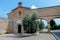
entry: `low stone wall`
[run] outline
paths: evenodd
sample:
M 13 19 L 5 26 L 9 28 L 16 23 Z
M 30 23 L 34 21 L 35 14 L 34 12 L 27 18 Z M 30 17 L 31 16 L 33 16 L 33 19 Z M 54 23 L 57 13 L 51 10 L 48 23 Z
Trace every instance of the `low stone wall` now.
M 7 31 L 8 24 L 9 20 L 6 18 L 0 18 L 0 33 L 6 33 Z

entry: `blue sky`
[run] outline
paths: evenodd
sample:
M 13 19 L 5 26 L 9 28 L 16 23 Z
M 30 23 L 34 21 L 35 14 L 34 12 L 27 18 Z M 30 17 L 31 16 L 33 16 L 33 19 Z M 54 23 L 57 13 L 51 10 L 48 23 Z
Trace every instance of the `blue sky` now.
M 0 17 L 5 18 L 6 18 L 9 16 L 5 15 L 10 12 L 10 11 L 18 6 L 19 5 L 16 3 L 21 2 L 24 4 L 22 5 L 30 8 L 33 4 L 34 5 L 39 8 L 48 7 L 49 6 L 53 6 L 60 5 L 60 0 L 0 0 Z
M 32 5 L 33 7 L 33 5 L 37 7 L 38 8 L 48 7 L 53 6 L 60 5 L 60 0 L 0 0 L 0 18 L 8 18 L 7 14 L 13 9 L 17 7 L 18 6 L 18 2 L 22 2 L 23 4 L 23 6 L 31 8 Z

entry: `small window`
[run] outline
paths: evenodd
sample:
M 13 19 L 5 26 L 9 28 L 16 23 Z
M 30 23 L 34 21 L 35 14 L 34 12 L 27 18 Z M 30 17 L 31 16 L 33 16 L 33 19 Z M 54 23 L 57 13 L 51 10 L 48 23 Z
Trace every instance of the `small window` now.
M 19 15 L 21 15 L 21 12 L 19 10 Z

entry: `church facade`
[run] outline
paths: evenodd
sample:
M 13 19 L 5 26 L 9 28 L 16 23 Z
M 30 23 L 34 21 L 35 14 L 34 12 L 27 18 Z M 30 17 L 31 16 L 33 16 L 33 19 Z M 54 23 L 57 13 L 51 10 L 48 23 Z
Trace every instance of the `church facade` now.
M 9 33 L 23 33 L 24 31 L 22 23 L 22 20 L 26 15 L 27 14 L 33 15 L 31 14 L 36 13 L 38 15 L 38 19 L 43 19 L 47 20 L 47 21 L 49 25 L 47 26 L 50 26 L 50 20 L 52 20 L 52 19 L 60 17 L 60 6 L 56 6 L 43 8 L 31 9 L 27 7 L 23 7 L 21 2 L 19 2 L 18 5 L 18 7 L 14 9 L 9 13 L 7 14 L 8 16 L 8 18 L 4 19 L 6 18 L 0 18 L 0 27 L 3 27 L 1 28 L 0 29 L 1 31 L 4 30 L 2 33 L 8 32 Z M 4 29 L 4 27 L 5 27 L 5 28 Z

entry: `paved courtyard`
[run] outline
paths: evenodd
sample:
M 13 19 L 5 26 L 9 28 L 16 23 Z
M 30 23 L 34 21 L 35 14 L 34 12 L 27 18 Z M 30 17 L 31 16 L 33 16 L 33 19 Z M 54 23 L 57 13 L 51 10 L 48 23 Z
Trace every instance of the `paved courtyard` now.
M 55 40 L 54 36 L 50 35 L 52 34 L 45 33 L 41 33 L 38 35 L 26 37 L 21 37 L 17 35 L 12 34 L 6 35 L 0 35 L 0 40 Z

